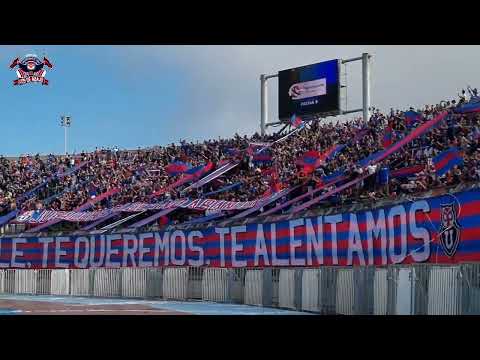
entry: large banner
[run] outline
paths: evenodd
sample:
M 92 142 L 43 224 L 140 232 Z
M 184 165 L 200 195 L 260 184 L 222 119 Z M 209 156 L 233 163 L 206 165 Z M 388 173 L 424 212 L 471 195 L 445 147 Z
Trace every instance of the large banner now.
M 454 263 L 480 260 L 480 188 L 453 194 L 407 202 L 374 210 L 294 219 L 275 223 L 253 224 L 225 227 L 212 227 L 199 230 L 81 236 L 12 238 L 0 238 L 0 268 L 77 268 L 100 267 L 147 267 L 169 265 L 209 266 L 224 267 L 354 265 L 375 265 L 421 263 Z
M 160 210 L 178 208 L 185 208 L 197 210 L 240 210 L 249 209 L 262 203 L 265 199 L 261 199 L 250 201 L 239 202 L 210 199 L 188 199 L 168 200 L 158 203 L 151 204 L 147 203 L 133 203 L 122 205 L 109 209 L 94 211 L 71 211 L 35 210 L 27 211 L 16 217 L 15 222 L 22 223 L 32 223 L 30 224 L 42 223 L 53 220 L 61 220 L 73 222 L 87 222 L 99 220 L 114 213 L 127 212 L 138 212 L 150 210 Z M 275 194 L 271 197 L 276 199 Z M 98 198 L 93 199 L 98 201 Z

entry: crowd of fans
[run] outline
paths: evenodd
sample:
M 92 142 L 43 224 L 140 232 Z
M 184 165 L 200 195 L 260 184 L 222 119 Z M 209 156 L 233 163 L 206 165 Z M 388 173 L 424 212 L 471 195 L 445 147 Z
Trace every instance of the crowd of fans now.
M 395 198 L 402 194 L 413 194 L 431 189 L 480 180 L 480 113 L 466 114 L 453 113 L 453 109 L 469 100 L 464 90 L 458 100 L 446 101 L 414 110 L 420 116 L 414 124 L 407 124 L 404 111 L 391 109 L 387 114 L 373 108 L 369 121 L 358 119 L 341 122 L 313 121 L 284 140 L 274 144 L 265 152 L 271 156 L 271 160 L 257 161 L 253 152 L 247 150 L 252 143 L 270 143 L 284 136 L 279 134 L 264 136 L 256 134 L 250 137 L 236 135 L 229 139 L 208 140 L 201 143 L 181 141 L 179 145 L 132 150 L 98 149 L 94 152 L 65 156 L 22 156 L 17 159 L 0 158 L 0 216 L 15 210 L 74 210 L 89 200 L 113 189 L 119 189 L 116 193 L 94 204 L 91 210 L 98 210 L 134 202 L 151 202 L 188 197 L 192 199 L 205 197 L 233 201 L 245 201 L 259 199 L 280 189 L 300 185 L 298 189 L 270 206 L 274 206 L 322 185 L 325 178 L 341 169 L 350 180 L 366 171 L 375 175 L 333 196 L 317 206 L 328 206 L 349 203 L 366 199 Z M 170 176 L 166 171 L 166 166 L 177 161 L 188 163 L 193 167 L 212 162 L 217 168 L 228 161 L 238 162 L 237 166 L 223 175 L 201 187 L 186 191 L 188 184 L 160 192 L 185 175 Z M 361 167 L 357 162 L 384 148 L 384 134 L 387 127 L 392 128 L 392 141 L 396 142 L 422 123 L 431 119 L 442 111 L 449 111 L 451 115 L 432 130 L 408 144 L 378 164 Z M 314 150 L 323 153 L 333 145 L 346 145 L 334 158 L 326 161 L 312 173 L 305 173 L 297 161 L 305 152 Z M 439 178 L 431 161 L 440 152 L 456 146 L 463 153 L 463 165 L 455 167 Z M 206 215 L 200 211 L 183 210 L 173 212 L 168 221 L 179 222 Z M 423 170 L 411 177 L 398 178 L 390 176 L 395 170 L 416 165 L 424 166 Z M 476 90 L 469 89 L 470 95 L 477 97 Z M 39 189 L 29 194 L 37 185 Z

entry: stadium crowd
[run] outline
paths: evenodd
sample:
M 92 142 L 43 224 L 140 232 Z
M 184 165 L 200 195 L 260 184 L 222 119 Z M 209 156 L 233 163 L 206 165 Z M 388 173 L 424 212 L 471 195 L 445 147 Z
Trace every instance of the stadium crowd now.
M 179 145 L 132 150 L 104 149 L 67 156 L 22 156 L 17 159 L 0 158 L 0 216 L 15 210 L 73 210 L 90 200 L 113 189 L 119 189 L 116 193 L 94 204 L 91 210 L 98 210 L 135 202 L 158 202 L 166 199 L 193 198 L 205 198 L 234 201 L 246 201 L 258 199 L 285 188 L 299 185 L 298 189 L 274 203 L 269 208 L 323 185 L 328 177 L 342 169 L 349 180 L 368 172 L 373 175 L 361 182 L 329 198 L 318 206 L 345 204 L 357 201 L 396 197 L 402 194 L 414 194 L 430 189 L 451 186 L 464 182 L 480 181 L 480 113 L 460 114 L 452 111 L 469 100 L 464 90 L 459 99 L 426 106 L 422 109 L 409 109 L 419 116 L 412 124 L 406 116 L 407 112 L 392 109 L 386 114 L 374 108 L 368 122 L 361 119 L 332 123 L 313 121 L 286 138 L 274 144 L 262 153 L 269 157 L 258 160 L 254 151 L 250 150 L 254 144 L 261 148 L 263 144 L 279 140 L 283 135 L 278 134 L 263 136 L 256 134 L 250 137 L 235 134 L 234 138 L 203 141 L 195 143 L 182 140 Z M 167 165 L 178 162 L 194 167 L 209 163 L 217 168 L 228 161 L 238 161 L 238 166 L 203 186 L 192 190 L 186 190 L 188 184 L 173 188 L 168 187 L 186 175 L 167 173 Z M 385 132 L 389 128 L 392 143 L 396 142 L 417 127 L 445 110 L 451 113 L 447 120 L 394 153 L 378 164 L 358 165 L 359 160 L 385 148 Z M 441 152 L 454 147 L 458 148 L 463 158 L 463 164 L 454 167 L 442 176 L 437 176 L 432 159 Z M 341 150 L 311 172 L 305 170 L 297 160 L 310 151 L 324 152 L 336 145 L 342 145 Z M 204 215 L 204 212 L 190 210 L 174 211 L 168 221 L 180 222 Z M 411 176 L 393 176 L 397 170 L 419 167 Z M 476 89 L 469 89 L 470 96 L 477 98 Z

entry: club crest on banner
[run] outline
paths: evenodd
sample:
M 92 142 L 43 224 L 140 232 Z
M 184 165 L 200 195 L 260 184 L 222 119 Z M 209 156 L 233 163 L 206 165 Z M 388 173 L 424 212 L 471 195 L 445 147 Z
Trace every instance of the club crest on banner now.
M 52 64 L 45 56 L 42 61 L 37 55 L 33 54 L 28 54 L 21 59 L 17 58 L 13 60 L 10 66 L 11 70 L 16 68 L 17 79 L 13 81 L 13 85 L 21 85 L 33 82 L 40 82 L 44 85 L 48 85 L 48 81 L 45 77 L 46 71 L 44 68 L 45 64 L 49 68 L 53 68 Z
M 439 233 L 441 243 L 443 250 L 447 256 L 452 257 L 454 256 L 458 247 L 460 240 L 460 235 L 461 231 L 457 219 L 457 210 L 454 203 L 449 204 L 441 205 L 441 227 Z

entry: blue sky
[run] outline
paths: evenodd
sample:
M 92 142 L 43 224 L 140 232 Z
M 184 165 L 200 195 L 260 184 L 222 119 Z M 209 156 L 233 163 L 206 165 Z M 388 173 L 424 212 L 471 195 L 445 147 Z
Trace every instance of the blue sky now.
M 63 130 L 59 125 L 61 113 L 71 115 L 74 123 L 69 133 L 69 151 L 93 150 L 97 146 L 118 146 L 122 148 L 133 148 L 177 142 L 180 138 L 194 141 L 221 136 L 230 136 L 237 132 L 250 135 L 259 128 L 259 74 L 274 73 L 283 69 L 336 58 L 356 57 L 363 52 L 371 52 L 374 56 L 372 67 L 372 103 L 385 110 L 394 107 L 417 106 L 455 97 L 457 91 L 468 84 L 479 87 L 480 73 L 477 68 L 480 58 L 480 47 L 474 46 L 212 46 L 0 46 L 0 115 L 2 130 L 1 155 L 16 155 L 27 153 L 63 153 Z M 29 84 L 14 87 L 15 72 L 7 67 L 13 59 L 28 53 L 45 54 L 54 65 L 47 73 L 50 85 Z M 359 107 L 360 103 L 360 64 L 348 68 L 349 108 Z M 269 85 L 269 115 L 272 120 L 277 116 L 276 84 L 274 79 Z
M 150 79 L 133 77 L 134 68 L 129 68 L 120 63 L 118 49 L 110 47 L 62 47 L 47 47 L 47 56 L 54 65 L 53 69 L 47 71 L 48 87 L 37 84 L 28 84 L 20 86 L 12 86 L 12 80 L 16 78 L 14 71 L 9 69 L 4 61 L 6 70 L 0 72 L 1 95 L 2 135 L 1 153 L 9 154 L 43 152 L 61 152 L 63 148 L 63 129 L 59 126 L 60 114 L 68 114 L 72 116 L 73 122 L 70 132 L 70 150 L 93 149 L 97 146 L 110 146 L 117 145 L 128 148 L 161 143 L 169 138 L 165 134 L 165 128 L 175 113 L 175 108 L 180 102 L 179 95 L 185 83 L 180 71 L 164 68 Z M 11 53 L 12 61 L 15 53 Z M 40 56 L 42 51 L 36 51 Z M 5 58 L 4 51 L 1 58 Z

